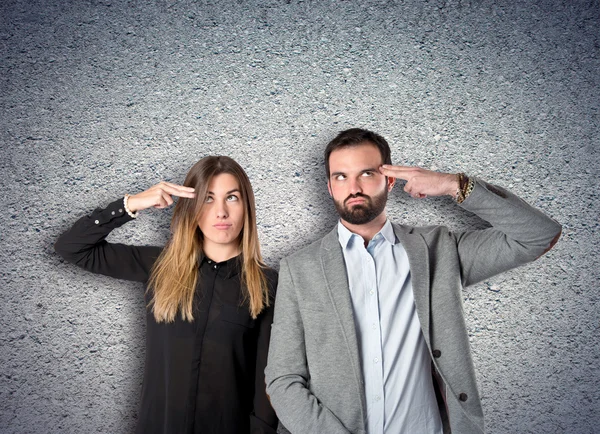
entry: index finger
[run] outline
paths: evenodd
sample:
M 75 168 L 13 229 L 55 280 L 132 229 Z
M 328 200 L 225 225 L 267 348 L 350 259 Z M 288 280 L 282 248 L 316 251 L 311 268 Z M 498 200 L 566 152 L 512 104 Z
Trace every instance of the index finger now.
M 170 194 L 178 197 L 193 198 L 195 197 L 195 189 L 192 187 L 187 187 L 164 181 L 162 182 L 164 191 Z
M 163 184 L 177 189 L 181 189 L 187 191 L 194 191 L 196 190 L 192 187 L 189 187 L 181 185 L 180 185 L 166 181 L 162 181 Z
M 408 176 L 417 168 L 413 166 L 395 166 L 386 164 L 379 167 L 379 169 L 382 174 L 399 179 L 408 180 Z

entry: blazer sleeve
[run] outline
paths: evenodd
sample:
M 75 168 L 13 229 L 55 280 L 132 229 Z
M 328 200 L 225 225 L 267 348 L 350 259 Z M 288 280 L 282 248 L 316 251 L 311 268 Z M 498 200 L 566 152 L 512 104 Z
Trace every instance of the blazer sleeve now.
M 109 243 L 105 239 L 112 230 L 133 219 L 124 211 L 123 200 L 119 199 L 111 203 L 105 208 L 99 208 L 75 222 L 73 226 L 59 237 L 54 246 L 57 253 L 67 261 L 91 272 L 126 280 L 144 282 L 148 280 L 153 263 L 160 254 L 162 248 L 154 246 L 134 246 L 117 243 Z
M 267 277 L 270 305 L 259 315 L 256 358 L 254 398 L 253 403 L 254 410 L 250 417 L 251 434 L 276 434 L 278 422 L 278 419 L 268 397 L 266 390 L 265 376 L 271 331 L 273 319 L 275 295 L 277 284 L 277 273 L 273 270 L 268 270 Z
M 295 434 L 311 434 L 315 433 L 344 434 L 350 433 L 330 410 L 321 404 L 308 388 L 308 383 L 310 376 L 307 363 L 304 336 L 304 329 L 298 305 L 298 300 L 287 261 L 283 259 L 280 266 L 279 279 L 267 366 L 266 371 L 267 392 L 282 424 L 291 432 Z
M 461 269 L 461 277 L 464 287 L 473 284 L 505 271 L 535 260 L 553 247 L 558 240 L 562 229 L 561 225 L 510 192 L 504 189 L 477 179 L 474 189 L 462 204 L 463 208 L 475 214 L 493 226 L 483 230 L 461 232 L 455 234 Z

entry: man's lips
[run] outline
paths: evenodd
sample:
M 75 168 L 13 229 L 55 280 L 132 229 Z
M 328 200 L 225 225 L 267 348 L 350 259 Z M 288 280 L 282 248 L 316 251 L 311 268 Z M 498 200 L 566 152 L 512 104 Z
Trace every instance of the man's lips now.
M 221 230 L 225 230 L 230 228 L 231 226 L 231 224 L 219 223 L 212 226 L 215 228 Z
M 353 198 L 349 199 L 346 201 L 346 205 L 354 205 L 366 203 L 366 199 L 361 197 L 356 197 L 358 198 Z

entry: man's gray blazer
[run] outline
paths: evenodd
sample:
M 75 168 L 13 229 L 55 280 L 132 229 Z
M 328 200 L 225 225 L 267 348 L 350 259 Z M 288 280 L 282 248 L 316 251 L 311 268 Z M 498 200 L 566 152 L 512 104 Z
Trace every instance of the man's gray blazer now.
M 491 228 L 456 233 L 443 226 L 417 227 L 393 225 L 396 236 L 406 250 L 409 259 L 415 303 L 423 334 L 431 355 L 437 378 L 441 379 L 447 409 L 446 432 L 449 424 L 454 433 L 480 433 L 484 431 L 483 416 L 463 313 L 461 288 L 534 260 L 547 251 L 560 236 L 561 226 L 508 191 L 477 180 L 474 189 L 462 206 L 492 224 Z M 322 239 L 281 261 L 279 279 L 266 376 L 268 394 L 282 424 L 293 433 L 365 433 L 365 395 L 347 275 L 341 247 L 335 229 Z

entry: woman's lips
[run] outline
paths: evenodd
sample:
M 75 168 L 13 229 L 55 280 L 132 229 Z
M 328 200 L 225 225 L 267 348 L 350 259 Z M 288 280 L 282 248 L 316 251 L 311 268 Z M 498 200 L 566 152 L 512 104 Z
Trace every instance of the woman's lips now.
M 231 224 L 228 224 L 221 223 L 213 225 L 214 228 L 221 230 L 225 230 L 230 228 L 231 226 Z

